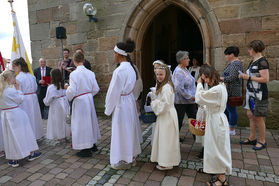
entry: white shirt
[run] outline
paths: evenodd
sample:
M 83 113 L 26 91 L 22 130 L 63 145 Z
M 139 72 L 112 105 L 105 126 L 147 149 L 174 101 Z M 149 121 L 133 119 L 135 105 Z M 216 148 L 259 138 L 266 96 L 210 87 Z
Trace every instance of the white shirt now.
M 46 67 L 41 67 L 41 78 L 43 78 L 46 74 Z

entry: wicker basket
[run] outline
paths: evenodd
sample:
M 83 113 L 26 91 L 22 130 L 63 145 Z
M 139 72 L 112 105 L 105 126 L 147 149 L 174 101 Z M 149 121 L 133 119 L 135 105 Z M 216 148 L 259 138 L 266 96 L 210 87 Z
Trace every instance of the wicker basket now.
M 199 128 L 197 128 L 191 123 L 193 122 L 197 121 L 196 120 L 192 118 L 189 118 L 188 120 L 189 130 L 191 133 L 197 136 L 204 136 L 205 132 L 206 131 Z

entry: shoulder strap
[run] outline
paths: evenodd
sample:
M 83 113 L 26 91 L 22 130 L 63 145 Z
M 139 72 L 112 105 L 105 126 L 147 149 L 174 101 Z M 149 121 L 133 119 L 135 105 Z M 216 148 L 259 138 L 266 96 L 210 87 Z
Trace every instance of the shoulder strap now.
M 252 87 L 252 89 L 256 99 L 259 100 L 256 95 L 255 89 L 251 80 L 250 83 Z

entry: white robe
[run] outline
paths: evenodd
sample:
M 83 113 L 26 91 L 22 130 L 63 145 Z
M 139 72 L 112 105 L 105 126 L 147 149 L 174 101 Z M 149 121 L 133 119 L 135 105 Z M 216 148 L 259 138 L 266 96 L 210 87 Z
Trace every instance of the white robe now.
M 24 95 L 24 98 L 22 103 L 19 107 L 26 112 L 28 116 L 31 123 L 31 126 L 35 135 L 36 139 L 38 139 L 42 138 L 44 134 L 43 127 L 43 121 L 41 117 L 41 113 L 40 109 L 36 92 L 37 90 L 37 85 L 35 76 L 29 73 L 20 72 L 16 77 L 17 84 L 18 82 L 20 86 L 20 90 L 25 94 L 29 94 L 28 95 Z
M 93 96 L 97 94 L 100 90 L 95 77 L 95 74 L 91 71 L 87 69 L 82 65 L 77 67 L 70 75 L 70 85 L 66 91 L 67 98 L 71 101 L 73 99 L 72 108 L 71 126 L 72 136 L 72 143 L 73 149 L 78 150 L 87 149 L 92 147 L 101 137 L 97 117 L 94 104 Z M 89 94 L 79 96 L 78 95 L 89 92 Z M 74 100 L 75 96 L 77 96 Z
M 70 135 L 70 127 L 66 122 L 66 116 L 70 114 L 70 109 L 68 101 L 66 95 L 66 91 L 65 89 L 61 89 L 57 90 L 56 86 L 52 84 L 52 85 L 48 86 L 46 96 L 43 101 L 46 106 L 49 106 L 49 113 L 48 117 L 47 126 L 46 138 L 49 139 L 60 139 L 71 136 Z
M 0 112 L 0 152 L 3 151 L 4 151 L 4 147 L 3 134 L 2 128 L 1 117 L 1 109 Z
M 226 115 L 224 113 L 226 107 L 227 99 L 227 93 L 226 88 L 224 84 L 220 84 L 209 89 L 210 90 L 205 91 L 201 83 L 198 83 L 195 98 L 196 102 L 201 105 L 206 105 L 207 111 L 206 120 L 206 124 L 204 140 L 204 172 L 211 174 L 219 174 L 224 173 L 231 174 L 232 170 L 232 164 L 230 142 L 229 126 Z
M 30 123 L 29 119 L 27 115 L 20 107 L 12 109 L 6 110 L 2 110 L 1 113 L 2 131 L 3 129 L 4 146 L 5 150 L 6 158 L 12 160 L 18 160 L 27 157 L 33 151 L 38 150 L 38 146 L 32 129 Z M 21 91 L 17 91 L 14 87 L 9 87 L 4 90 L 3 94 L 0 98 L 0 109 L 4 109 L 11 108 L 18 106 L 23 101 L 24 97 Z
M 106 97 L 105 114 L 109 116 L 112 114 L 112 134 L 111 138 L 110 161 L 111 164 L 115 164 L 122 160 L 126 161 L 127 163 L 131 163 L 136 156 L 141 153 L 141 148 L 140 144 L 142 141 L 142 136 L 139 119 L 138 117 L 135 98 L 132 92 L 134 88 L 136 80 L 136 75 L 134 70 L 129 62 L 122 62 L 118 68 L 113 72 L 113 74 Z
M 172 87 L 168 84 L 163 86 L 161 93 L 160 92 L 155 100 L 151 102 L 152 109 L 157 116 L 152 145 L 151 158 L 151 162 L 157 162 L 161 166 L 167 167 L 172 166 L 178 166 L 180 162 L 181 158 L 180 151 L 179 136 L 178 121 L 177 114 L 176 110 L 174 106 L 174 99 L 175 95 Z

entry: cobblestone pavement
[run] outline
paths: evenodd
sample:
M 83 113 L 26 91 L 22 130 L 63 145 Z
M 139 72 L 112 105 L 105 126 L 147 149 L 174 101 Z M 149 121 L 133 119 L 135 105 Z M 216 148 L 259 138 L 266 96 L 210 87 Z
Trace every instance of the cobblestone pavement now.
M 38 142 L 43 155 L 35 161 L 29 162 L 25 159 L 20 161 L 20 167 L 14 168 L 8 166 L 6 158 L 0 158 L 0 184 L 9 186 L 18 185 L 30 185 L 34 186 L 45 185 L 76 185 L 103 185 L 107 186 L 114 185 L 118 186 L 125 185 L 139 186 L 144 185 L 156 186 L 157 185 L 169 186 L 174 185 L 196 185 L 194 186 L 204 185 L 211 177 L 210 175 L 199 173 L 196 170 L 202 166 L 202 161 L 196 157 L 201 149 L 200 144 L 195 144 L 192 136 L 184 126 L 181 131 L 181 137 L 185 139 L 181 146 L 181 154 L 182 160 L 179 166 L 169 171 L 160 171 L 155 168 L 156 164 L 150 162 L 150 154 L 151 148 L 150 143 L 151 125 L 142 125 L 143 135 L 144 141 L 142 145 L 142 154 L 137 159 L 137 165 L 126 171 L 120 170 L 118 171 L 111 169 L 109 162 L 109 155 L 111 128 L 111 119 L 99 118 L 99 121 L 102 137 L 98 145 L 99 152 L 93 154 L 92 158 L 80 158 L 75 155 L 76 151 L 70 149 L 70 143 L 65 144 L 61 144 L 57 141 L 51 141 L 43 139 Z M 231 138 L 231 144 L 233 164 L 233 172 L 229 179 L 230 185 L 242 186 L 243 185 L 259 186 L 264 185 L 268 186 L 279 185 L 279 131 L 267 130 L 266 135 L 268 145 L 267 149 L 256 152 L 249 146 L 243 146 L 239 145 L 239 140 L 248 137 L 249 133 L 249 129 L 243 128 L 237 130 L 237 135 Z

